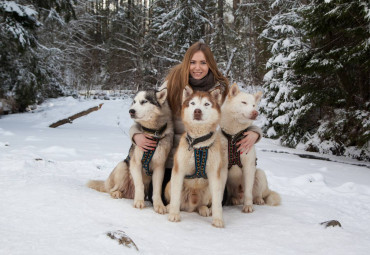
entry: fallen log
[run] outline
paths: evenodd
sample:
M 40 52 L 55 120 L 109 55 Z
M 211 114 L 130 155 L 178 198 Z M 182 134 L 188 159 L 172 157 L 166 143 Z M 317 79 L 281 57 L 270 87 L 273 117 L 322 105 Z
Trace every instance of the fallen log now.
M 51 128 L 55 128 L 59 126 L 63 125 L 67 123 L 72 123 L 73 121 L 74 120 L 78 118 L 86 115 L 94 111 L 96 111 L 100 109 L 102 107 L 103 103 L 102 103 L 97 106 L 90 108 L 86 110 L 73 115 L 69 117 L 58 121 L 48 126 Z

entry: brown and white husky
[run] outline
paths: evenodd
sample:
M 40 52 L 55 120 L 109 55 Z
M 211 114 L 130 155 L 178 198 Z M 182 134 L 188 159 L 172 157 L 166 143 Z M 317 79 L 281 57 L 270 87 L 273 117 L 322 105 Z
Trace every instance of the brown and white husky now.
M 166 213 L 166 208 L 163 203 L 161 196 L 165 165 L 166 160 L 173 143 L 173 127 L 171 111 L 167 101 L 167 89 L 159 91 L 152 90 L 140 91 L 135 96 L 129 111 L 131 117 L 141 132 L 150 136 L 157 141 L 157 145 L 154 151 L 143 152 L 137 145 L 132 144 L 127 158 L 117 164 L 106 181 L 99 181 L 93 180 L 88 182 L 87 186 L 96 190 L 109 193 L 114 198 L 125 198 L 134 199 L 134 208 L 144 208 L 144 199 L 148 192 L 149 185 L 151 180 L 153 184 L 153 206 L 155 211 L 162 214 Z
M 221 154 L 221 148 L 220 135 L 216 130 L 218 126 L 221 114 L 220 107 L 222 96 L 219 90 L 215 90 L 210 93 L 206 92 L 195 92 L 189 87 L 185 87 L 183 94 L 183 101 L 181 115 L 185 130 L 174 157 L 174 166 L 172 172 L 171 181 L 167 184 L 166 191 L 166 197 L 169 202 L 169 220 L 175 222 L 180 221 L 180 209 L 189 212 L 197 211 L 203 216 L 209 216 L 212 212 L 212 225 L 216 227 L 224 227 L 222 208 L 222 200 L 227 177 L 227 166 Z
M 256 204 L 264 204 L 265 202 L 270 205 L 276 205 L 280 204 L 280 197 L 278 193 L 271 191 L 268 187 L 266 175 L 261 169 L 256 170 L 256 154 L 254 146 L 246 153 L 240 154 L 237 150 L 236 143 L 244 137 L 243 133 L 246 132 L 258 115 L 256 107 L 262 96 L 262 92 L 258 92 L 254 95 L 246 93 L 240 91 L 237 85 L 233 84 L 222 106 L 221 111 L 220 131 L 223 151 L 223 155 L 227 155 L 228 167 L 228 177 L 226 186 L 228 195 L 228 202 L 235 205 L 243 203 L 243 212 L 248 213 L 253 211 L 253 202 Z

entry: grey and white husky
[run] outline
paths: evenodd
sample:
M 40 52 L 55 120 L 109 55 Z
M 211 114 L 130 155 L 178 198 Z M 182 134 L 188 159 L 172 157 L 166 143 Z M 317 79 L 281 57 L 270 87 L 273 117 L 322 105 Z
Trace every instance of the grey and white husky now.
M 167 101 L 167 88 L 160 91 L 152 90 L 139 91 L 134 98 L 133 102 L 129 110 L 130 117 L 134 120 L 136 127 L 144 133 L 152 137 L 152 139 L 157 141 L 157 146 L 152 150 L 145 152 L 134 144 L 132 144 L 127 158 L 117 164 L 106 181 L 100 181 L 92 180 L 87 183 L 87 186 L 96 190 L 109 193 L 114 198 L 125 198 L 134 199 L 134 207 L 142 209 L 145 206 L 144 201 L 145 197 L 148 193 L 149 186 L 151 179 L 153 184 L 153 207 L 156 212 L 162 214 L 166 213 L 166 208 L 163 203 L 161 196 L 162 190 L 162 185 L 165 169 L 165 163 L 173 142 L 173 127 L 171 111 Z

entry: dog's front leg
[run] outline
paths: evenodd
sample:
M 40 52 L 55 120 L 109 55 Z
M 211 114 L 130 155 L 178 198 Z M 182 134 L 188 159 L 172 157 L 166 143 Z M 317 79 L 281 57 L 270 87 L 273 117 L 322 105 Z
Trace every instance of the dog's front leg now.
M 145 207 L 144 198 L 145 194 L 144 193 L 144 186 L 142 172 L 142 167 L 141 163 L 137 163 L 137 164 L 132 163 L 130 167 L 130 171 L 132 176 L 135 188 L 134 201 L 134 207 L 137 208 L 141 209 Z
M 222 204 L 223 195 L 227 177 L 227 172 L 223 171 L 222 172 L 221 165 L 216 173 L 216 171 L 212 173 L 208 174 L 207 172 L 207 174 L 209 178 L 209 184 L 212 197 L 212 225 L 216 227 L 223 228 L 224 226 Z
M 244 204 L 242 212 L 247 213 L 253 212 L 253 188 L 255 177 L 256 168 L 254 162 L 252 162 L 245 166 L 244 167 L 243 171 L 244 183 Z
M 169 211 L 169 215 L 168 217 L 169 221 L 175 222 L 179 222 L 180 220 L 180 212 L 181 194 L 184 178 L 183 174 L 178 171 L 180 170 L 175 167 L 172 172 L 171 181 L 171 193 Z
M 164 214 L 167 212 L 166 208 L 163 203 L 161 196 L 162 184 L 164 176 L 164 166 L 162 166 L 153 169 L 152 183 L 153 185 L 153 198 L 152 196 L 153 202 L 154 211 L 160 214 Z

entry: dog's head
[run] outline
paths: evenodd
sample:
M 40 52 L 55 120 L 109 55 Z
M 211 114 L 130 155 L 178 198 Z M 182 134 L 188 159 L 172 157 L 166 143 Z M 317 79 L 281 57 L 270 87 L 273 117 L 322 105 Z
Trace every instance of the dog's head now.
M 220 90 L 216 89 L 211 92 L 206 92 L 198 91 L 194 92 L 189 86 L 186 86 L 183 92 L 182 101 L 182 108 L 181 115 L 184 123 L 192 126 L 207 125 L 205 126 L 211 125 L 218 124 L 220 117 L 220 105 L 222 100 L 222 96 Z
M 240 91 L 237 84 L 233 84 L 230 89 L 225 101 L 222 107 L 222 112 L 226 115 L 233 116 L 233 118 L 237 120 L 241 123 L 246 123 L 252 121 L 256 119 L 258 115 L 258 113 L 256 109 L 259 102 L 262 96 L 262 92 L 260 91 L 254 94 L 254 95 L 246 93 Z
M 171 114 L 167 112 L 165 113 L 163 112 L 165 104 L 167 104 L 166 97 L 167 99 L 167 89 L 160 90 L 162 91 L 151 90 L 139 91 L 135 96 L 129 111 L 130 116 L 134 121 L 138 122 L 153 121 L 157 119 L 159 115 L 167 114 Z

